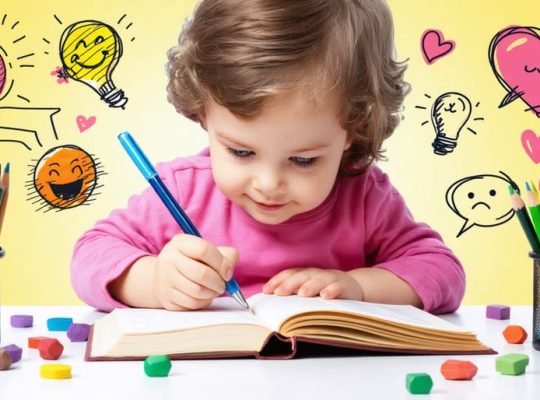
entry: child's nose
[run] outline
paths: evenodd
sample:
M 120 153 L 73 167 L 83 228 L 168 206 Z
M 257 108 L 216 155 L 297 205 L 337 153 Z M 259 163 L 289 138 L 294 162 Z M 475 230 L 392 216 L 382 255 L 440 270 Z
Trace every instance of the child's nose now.
M 278 195 L 283 193 L 285 188 L 285 181 L 282 173 L 276 168 L 267 167 L 265 168 L 259 168 L 255 173 L 253 181 L 253 185 L 255 189 L 261 193 L 267 198 L 274 198 Z

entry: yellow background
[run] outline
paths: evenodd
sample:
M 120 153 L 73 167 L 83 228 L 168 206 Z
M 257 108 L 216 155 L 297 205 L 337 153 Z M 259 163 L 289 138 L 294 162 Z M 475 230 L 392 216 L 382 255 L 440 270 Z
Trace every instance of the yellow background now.
M 72 248 L 78 237 L 98 219 L 107 216 L 111 209 L 124 206 L 129 195 L 145 188 L 146 184 L 117 143 L 116 135 L 123 130 L 131 131 L 154 163 L 195 153 L 206 144 L 205 132 L 197 125 L 178 115 L 166 99 L 166 52 L 176 41 L 181 26 L 194 7 L 196 1 L 176 0 L 141 1 L 95 0 L 87 4 L 62 0 L 51 2 L 21 0 L 1 2 L 0 18 L 7 13 L 5 26 L 0 27 L 0 44 L 13 56 L 36 53 L 29 61 L 35 68 L 13 68 L 14 86 L 10 95 L 0 102 L 0 106 L 35 107 L 59 107 L 63 110 L 54 117 L 60 141 L 43 138 L 44 148 L 29 151 L 19 145 L 0 142 L 0 162 L 11 161 L 10 197 L 0 243 L 8 252 L 0 262 L 0 293 L 2 304 L 80 304 L 70 285 L 69 266 Z M 531 304 L 532 263 L 527 256 L 528 245 L 516 219 L 492 228 L 474 227 L 457 239 L 456 235 L 463 223 L 445 204 L 445 191 L 453 182 L 470 175 L 508 173 L 522 188 L 525 180 L 540 179 L 539 168 L 527 156 L 520 143 L 521 132 L 526 129 L 540 130 L 539 122 L 519 99 L 498 110 L 505 92 L 491 70 L 487 57 L 489 42 L 498 31 L 509 25 L 538 26 L 540 6 L 533 0 L 510 3 L 505 1 L 411 1 L 393 0 L 389 2 L 394 14 L 398 59 L 410 59 L 406 78 L 414 87 L 405 104 L 405 119 L 385 145 L 389 161 L 380 164 L 403 195 L 416 218 L 427 222 L 441 233 L 446 242 L 462 260 L 467 276 L 466 304 L 504 303 L 509 304 Z M 130 97 L 126 110 L 110 109 L 89 87 L 74 81 L 59 86 L 49 72 L 59 66 L 58 45 L 62 31 L 71 23 L 85 19 L 99 20 L 114 27 L 123 39 L 124 54 L 113 74 L 113 81 Z M 61 144 L 75 144 L 94 155 L 107 173 L 98 180 L 103 186 L 90 205 L 59 212 L 36 211 L 37 206 L 29 201 L 25 185 L 32 166 L 47 149 Z M 442 157 L 434 155 L 431 146 L 434 135 L 432 125 L 420 126 L 429 116 L 430 103 L 424 95 L 436 96 L 449 91 L 459 91 L 480 106 L 473 113 L 486 119 L 470 125 L 478 134 L 462 131 L 455 153 Z M 425 64 L 420 51 L 420 37 L 427 28 L 438 29 L 457 44 L 454 52 L 430 65 Z M 80 134 L 75 121 L 76 115 L 96 116 L 97 124 Z M 27 37 L 15 45 L 11 42 L 23 34 Z M 16 94 L 29 98 L 31 103 L 23 102 Z M 415 109 L 416 104 L 426 106 L 428 110 Z M 61 19 L 63 26 L 54 19 L 54 13 Z M 121 24 L 116 24 L 123 14 L 127 14 Z M 15 21 L 21 21 L 14 29 L 9 29 Z

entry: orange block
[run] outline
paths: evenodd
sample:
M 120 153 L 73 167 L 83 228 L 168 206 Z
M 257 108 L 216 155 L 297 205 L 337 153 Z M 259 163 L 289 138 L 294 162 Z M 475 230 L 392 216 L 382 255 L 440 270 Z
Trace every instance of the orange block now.
M 39 347 L 39 343 L 44 340 L 47 339 L 51 339 L 48 337 L 42 336 L 38 336 L 36 337 L 29 337 L 28 340 L 28 347 L 31 348 L 38 349 Z
M 528 335 L 524 328 L 518 325 L 509 325 L 503 330 L 503 335 L 508 343 L 513 344 L 522 344 L 526 340 Z
M 55 338 L 48 338 L 40 341 L 39 346 L 39 351 L 40 355 L 43 359 L 50 360 L 57 360 L 61 355 L 64 349 L 63 345 Z
M 469 361 L 461 360 L 451 359 L 444 362 L 441 366 L 440 370 L 442 375 L 448 380 L 470 380 L 476 375 L 477 371 L 476 365 Z

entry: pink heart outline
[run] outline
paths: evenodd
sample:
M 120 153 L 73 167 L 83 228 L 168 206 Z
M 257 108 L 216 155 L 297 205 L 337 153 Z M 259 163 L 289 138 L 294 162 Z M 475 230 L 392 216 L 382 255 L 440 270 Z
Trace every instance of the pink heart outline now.
M 91 116 L 87 118 L 82 115 L 80 115 L 76 117 L 76 121 L 78 128 L 80 132 L 81 133 L 85 131 L 94 125 L 96 121 L 96 117 L 95 116 Z
M 537 136 L 533 130 L 526 130 L 522 132 L 521 138 L 521 142 L 524 149 L 527 154 L 535 164 L 540 163 L 540 136 Z
M 442 57 L 451 53 L 455 48 L 455 42 L 451 40 L 444 40 L 444 35 L 440 30 L 434 29 L 427 29 L 422 35 L 420 43 L 423 57 L 427 64 L 432 64 L 438 59 Z

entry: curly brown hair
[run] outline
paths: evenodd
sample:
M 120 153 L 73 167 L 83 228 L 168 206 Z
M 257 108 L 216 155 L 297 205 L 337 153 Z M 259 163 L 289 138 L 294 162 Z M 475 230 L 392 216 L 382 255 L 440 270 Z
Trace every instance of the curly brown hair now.
M 395 61 L 392 14 L 383 0 L 203 0 L 183 27 L 178 44 L 169 51 L 167 69 L 169 77 L 168 98 L 178 112 L 204 126 L 205 110 L 205 99 L 211 98 L 237 116 L 245 118 L 255 117 L 269 98 L 290 91 L 299 91 L 315 100 L 337 95 L 341 102 L 340 122 L 353 140 L 350 148 L 344 153 L 340 171 L 347 174 L 360 174 L 375 160 L 383 159 L 382 142 L 390 136 L 399 122 L 399 111 L 410 86 L 402 79 L 406 64 Z

